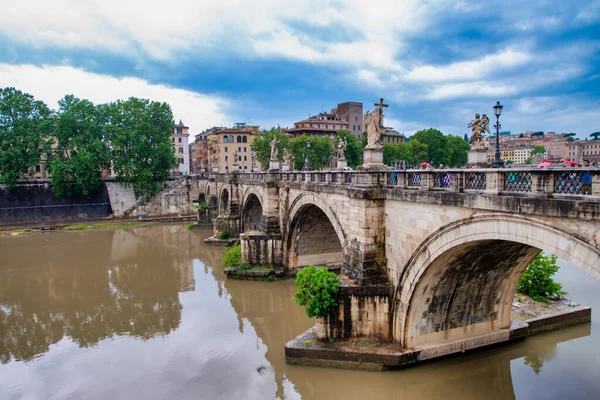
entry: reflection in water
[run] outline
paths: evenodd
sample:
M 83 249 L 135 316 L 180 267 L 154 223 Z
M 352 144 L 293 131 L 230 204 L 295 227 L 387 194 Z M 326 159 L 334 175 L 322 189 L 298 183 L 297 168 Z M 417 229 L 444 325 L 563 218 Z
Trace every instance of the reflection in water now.
M 395 399 L 445 399 L 584 398 L 600 390 L 595 374 L 600 364 L 590 349 L 597 350 L 598 340 L 585 325 L 528 339 L 518 343 L 433 362 L 399 371 L 379 373 L 301 367 L 285 365 L 283 344 L 314 324 L 293 301 L 293 282 L 254 282 L 226 280 L 221 268 L 222 248 L 205 246 L 201 240 L 212 232 L 189 231 L 183 226 L 164 225 L 140 229 L 76 233 L 58 232 L 46 235 L 0 239 L 0 353 L 4 365 L 0 365 L 0 398 L 94 398 L 271 399 L 338 399 L 388 398 Z M 585 293 L 597 293 L 599 285 L 570 271 L 563 283 L 572 294 L 581 286 Z M 593 297 L 574 300 L 593 305 Z

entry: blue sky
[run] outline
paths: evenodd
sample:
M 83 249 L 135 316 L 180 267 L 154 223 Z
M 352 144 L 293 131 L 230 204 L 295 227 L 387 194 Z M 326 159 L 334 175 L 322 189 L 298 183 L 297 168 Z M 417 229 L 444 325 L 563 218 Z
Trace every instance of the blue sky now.
M 0 0 L 0 86 L 16 86 L 53 105 L 67 92 L 99 103 L 133 95 L 171 103 L 175 117 L 184 121 L 195 134 L 210 126 L 249 121 L 262 127 L 289 126 L 306 116 L 331 109 L 340 101 L 361 101 L 370 107 L 382 96 L 390 106 L 386 111 L 386 124 L 408 134 L 433 126 L 445 132 L 462 135 L 475 112 L 493 115 L 492 106 L 499 99 L 505 107 L 501 119 L 503 130 L 575 132 L 582 137 L 600 129 L 600 0 L 475 2 L 450 0 L 309 1 L 233 0 L 209 1 L 105 0 L 101 2 L 62 0 Z

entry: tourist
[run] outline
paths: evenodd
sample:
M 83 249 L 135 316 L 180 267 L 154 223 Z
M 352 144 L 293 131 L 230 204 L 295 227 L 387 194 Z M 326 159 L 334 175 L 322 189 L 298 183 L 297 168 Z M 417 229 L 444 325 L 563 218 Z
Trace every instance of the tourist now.
M 581 189 L 581 193 L 584 195 L 591 195 L 592 178 L 592 174 L 588 172 L 585 172 L 580 175 Z M 583 166 L 589 168 L 590 164 L 588 159 L 587 161 L 587 159 L 583 161 Z
M 592 165 L 594 168 L 598 168 L 599 164 L 598 166 L 598 161 L 597 163 L 596 161 L 592 163 Z

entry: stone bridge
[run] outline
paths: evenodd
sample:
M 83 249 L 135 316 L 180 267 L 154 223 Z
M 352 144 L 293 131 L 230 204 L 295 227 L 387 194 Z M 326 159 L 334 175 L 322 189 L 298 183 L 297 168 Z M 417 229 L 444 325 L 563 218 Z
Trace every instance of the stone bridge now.
M 205 175 L 200 178 L 199 196 L 220 214 L 214 221 L 215 236 L 226 230 L 241 237 L 243 262 L 255 264 L 281 264 L 291 269 L 309 265 L 339 265 L 347 278 L 341 292 L 339 309 L 317 325 L 317 336 L 341 338 L 373 336 L 399 344 L 403 348 L 421 348 L 433 344 L 448 344 L 441 352 L 449 353 L 509 339 L 514 333 L 510 318 L 513 297 L 521 274 L 534 257 L 542 250 L 552 253 L 576 265 L 595 278 L 600 279 L 600 171 L 573 168 L 553 170 L 509 169 L 418 170 L 375 172 L 291 172 Z M 582 174 L 591 174 L 594 178 L 591 187 L 580 184 Z

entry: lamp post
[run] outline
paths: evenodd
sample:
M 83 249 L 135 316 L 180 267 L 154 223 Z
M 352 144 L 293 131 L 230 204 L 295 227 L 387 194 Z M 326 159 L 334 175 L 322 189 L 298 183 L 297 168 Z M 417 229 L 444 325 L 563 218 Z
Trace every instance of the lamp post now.
M 499 116 L 501 115 L 503 107 L 498 100 L 496 104 L 493 108 L 497 120 L 494 126 L 496 129 L 496 145 L 495 158 L 491 165 L 492 168 L 504 168 L 506 163 L 501 159 L 500 148 L 500 143 L 499 132 L 501 125 L 499 122 Z
M 253 150 L 251 152 L 251 172 L 254 172 L 255 168 L 255 154 Z
M 310 171 L 310 141 L 308 141 L 307 144 L 307 151 L 305 159 L 304 168 L 305 171 Z

